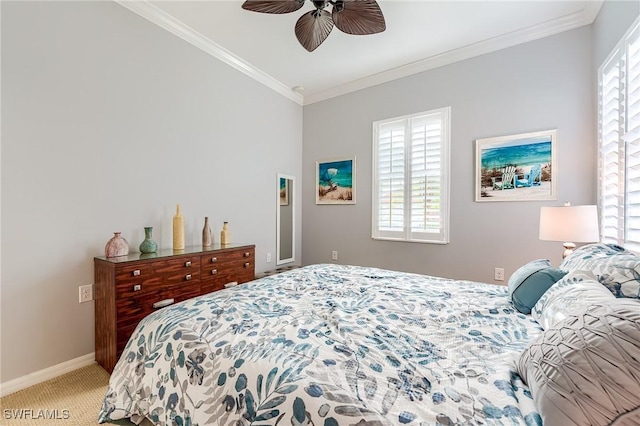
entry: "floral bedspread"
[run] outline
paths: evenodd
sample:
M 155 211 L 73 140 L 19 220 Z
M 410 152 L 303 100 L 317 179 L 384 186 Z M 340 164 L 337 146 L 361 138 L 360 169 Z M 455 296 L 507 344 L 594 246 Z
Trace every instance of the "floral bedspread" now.
M 388 425 L 542 425 L 530 393 L 515 371 L 515 359 L 541 329 L 531 317 L 517 312 L 510 303 L 506 287 L 356 266 L 314 265 L 271 276 L 164 308 L 141 321 L 115 367 L 99 418 L 100 423 L 129 417 L 137 424 L 146 418 L 159 425 Z

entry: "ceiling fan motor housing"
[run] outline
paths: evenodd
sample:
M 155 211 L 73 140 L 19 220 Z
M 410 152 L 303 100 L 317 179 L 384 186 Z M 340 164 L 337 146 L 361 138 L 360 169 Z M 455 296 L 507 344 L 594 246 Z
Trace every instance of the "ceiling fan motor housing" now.
M 327 0 L 312 0 L 312 2 L 316 8 L 317 9 L 323 9 L 327 7 L 329 3 L 329 1 Z
M 298 40 L 303 47 L 310 52 L 316 49 L 327 38 L 334 26 L 345 33 L 355 35 L 363 35 L 379 33 L 386 29 L 384 17 L 380 8 L 375 0 L 311 0 L 315 9 L 302 15 L 297 22 L 295 28 L 295 33 Z M 281 14 L 296 11 L 302 7 L 306 0 L 247 0 L 242 5 L 243 9 L 256 12 Z M 332 12 L 324 11 L 330 3 L 333 7 Z

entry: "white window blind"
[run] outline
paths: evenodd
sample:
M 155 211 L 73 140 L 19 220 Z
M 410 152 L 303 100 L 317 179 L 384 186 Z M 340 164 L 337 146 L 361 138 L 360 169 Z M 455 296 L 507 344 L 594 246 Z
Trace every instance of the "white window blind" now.
M 623 245 L 631 250 L 640 251 L 640 42 L 638 20 L 631 28 L 599 70 L 599 192 L 598 197 L 601 216 L 601 241 Z
M 448 243 L 449 201 L 448 175 L 449 163 L 449 151 L 450 107 L 437 110 L 386 120 L 375 122 L 373 132 L 373 210 L 372 237 L 378 239 L 441 243 Z

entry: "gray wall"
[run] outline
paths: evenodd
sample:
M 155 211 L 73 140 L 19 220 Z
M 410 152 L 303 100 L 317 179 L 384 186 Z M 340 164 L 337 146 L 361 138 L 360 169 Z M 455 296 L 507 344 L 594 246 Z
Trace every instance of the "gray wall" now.
M 504 267 L 506 277 L 527 261 L 538 258 L 550 258 L 555 265 L 561 261 L 562 244 L 538 240 L 538 225 L 540 205 L 561 205 L 566 200 L 575 205 L 596 203 L 596 155 L 594 85 L 591 55 L 591 26 L 581 28 L 428 71 L 304 107 L 303 190 L 303 264 L 331 262 L 331 250 L 338 250 L 338 263 L 368 265 L 454 278 L 493 282 L 494 267 Z M 445 107 L 452 107 L 451 188 L 451 220 L 450 245 L 441 245 L 371 240 L 371 217 L 372 121 Z M 558 201 L 474 203 L 474 141 L 477 139 L 558 128 L 558 176 Z M 315 205 L 314 195 L 315 160 L 353 155 L 357 156 L 357 204 L 348 206 Z
M 301 176 L 302 107 L 285 98 L 180 39 L 113 2 L 2 2 L 2 273 L 0 381 L 4 382 L 94 352 L 94 315 L 92 303 L 78 304 L 78 286 L 93 283 L 93 257 L 104 254 L 104 245 L 115 231 L 121 231 L 135 252 L 144 237 L 143 226 L 154 226 L 154 238 L 161 247 L 171 247 L 171 220 L 177 202 L 182 204 L 188 245 L 200 245 L 204 216 L 210 216 L 216 242 L 223 221 L 229 221 L 233 242 L 256 243 L 257 271 L 275 268 L 277 186 L 276 172 Z M 271 251 L 274 261 L 266 265 L 266 253 Z

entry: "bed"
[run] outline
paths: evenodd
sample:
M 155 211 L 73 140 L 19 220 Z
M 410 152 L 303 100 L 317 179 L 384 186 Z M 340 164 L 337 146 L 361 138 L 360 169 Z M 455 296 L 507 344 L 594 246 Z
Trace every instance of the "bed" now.
M 193 299 L 163 309 L 143 319 L 129 341 L 112 374 L 99 417 L 101 423 L 127 418 L 137 424 L 145 420 L 158 425 L 384 425 L 389 424 L 434 425 L 552 425 L 566 409 L 545 418 L 531 390 L 553 396 L 553 392 L 531 377 L 527 386 L 525 378 L 540 375 L 534 367 L 537 355 L 533 343 L 541 341 L 554 326 L 543 327 L 542 311 L 558 314 L 556 298 L 540 297 L 552 310 L 530 302 L 531 314 L 523 313 L 513 304 L 514 288 L 510 279 L 509 287 L 364 267 L 320 264 L 308 266 Z M 640 420 L 640 403 L 632 396 L 614 415 Z M 640 353 L 624 372 L 632 381 L 621 384 L 633 388 L 633 380 L 640 384 Z M 638 303 L 626 306 L 639 333 L 630 341 L 640 349 L 640 308 Z M 594 275 L 585 277 L 565 273 L 560 280 L 579 285 L 598 278 Z M 612 300 L 620 300 L 607 290 Z

